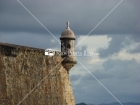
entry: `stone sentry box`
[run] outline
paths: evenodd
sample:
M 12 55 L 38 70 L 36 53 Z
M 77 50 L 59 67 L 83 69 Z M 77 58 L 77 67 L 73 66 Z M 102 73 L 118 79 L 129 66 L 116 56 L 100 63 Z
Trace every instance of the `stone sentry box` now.
M 0 43 L 0 105 L 18 105 L 16 104 L 23 105 L 75 105 L 75 102 L 70 82 L 68 71 L 69 71 L 72 66 L 72 65 L 76 64 L 76 60 L 72 63 L 70 60 L 70 65 L 71 67 L 67 67 L 69 63 L 68 60 L 69 56 L 65 56 L 66 60 L 63 61 L 64 58 L 58 53 L 51 57 L 44 55 L 44 53 L 45 49 L 41 49 L 10 44 L 4 43 Z M 19 102 L 30 92 L 31 92 L 21 103 Z M 43 78 L 45 78 L 39 85 L 38 84 Z M 34 89 L 35 85 L 36 86 L 38 85 L 38 87 Z M 56 67 L 55 69 L 53 68 Z
M 74 46 L 76 38 L 75 37 L 74 32 L 70 29 L 69 24 L 69 22 L 67 22 L 67 27 L 66 28 L 62 33 L 60 38 L 61 42 L 61 53 L 62 53 L 61 57 L 64 58 L 65 58 L 63 62 L 62 63 L 64 67 L 68 70 L 70 70 L 72 66 L 73 67 L 77 62 L 76 63 L 76 59 L 74 55 L 74 47 L 76 46 Z

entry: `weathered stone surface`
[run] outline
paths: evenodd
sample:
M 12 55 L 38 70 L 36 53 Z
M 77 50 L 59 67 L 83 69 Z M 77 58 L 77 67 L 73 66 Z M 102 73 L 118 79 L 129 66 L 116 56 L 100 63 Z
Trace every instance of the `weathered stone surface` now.
M 0 46 L 4 46 L 3 49 L 5 49 L 5 46 L 9 46 L 15 50 L 9 50 L 9 52 L 5 54 L 1 49 L 0 52 L 0 105 L 52 105 L 75 105 L 75 103 L 72 90 L 71 88 L 69 76 L 67 70 L 63 66 L 61 62 L 63 60 L 60 55 L 56 54 L 56 55 L 52 57 L 46 56 L 45 57 L 44 52 L 46 50 L 30 48 L 29 47 L 17 46 L 6 44 L 0 44 Z

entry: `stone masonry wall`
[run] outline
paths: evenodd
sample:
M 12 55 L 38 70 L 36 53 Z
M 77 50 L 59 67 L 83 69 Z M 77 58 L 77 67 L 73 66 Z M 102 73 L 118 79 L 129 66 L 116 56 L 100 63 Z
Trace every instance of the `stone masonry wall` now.
M 16 48 L 17 55 L 16 57 L 12 56 L 7 56 L 0 54 L 0 105 L 75 105 L 73 94 L 71 87 L 69 76 L 66 69 L 62 66 L 61 61 L 63 60 L 60 55 L 56 54 L 56 55 L 52 57 L 46 56 L 44 54 L 44 50 L 36 49 L 34 49 Z M 35 86 L 39 85 L 38 86 L 38 87 Z M 56 67 L 55 69 L 53 68 Z M 20 101 L 23 100 L 22 102 Z

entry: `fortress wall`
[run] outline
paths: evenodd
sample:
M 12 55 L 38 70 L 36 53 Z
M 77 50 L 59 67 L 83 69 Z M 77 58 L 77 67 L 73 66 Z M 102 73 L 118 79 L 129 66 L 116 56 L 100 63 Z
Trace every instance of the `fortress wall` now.
M 6 56 L 2 54 L 0 54 L 0 105 L 17 105 L 29 92 L 30 94 L 18 105 L 75 105 L 75 103 L 72 90 L 71 88 L 69 76 L 66 69 L 62 66 L 61 61 L 63 60 L 60 55 L 56 55 L 52 57 L 45 56 L 44 54 L 44 50 L 38 49 L 34 49 L 28 48 L 30 49 L 23 48 L 18 47 L 17 49 L 16 47 L 16 56 Z M 46 76 L 47 76 L 43 81 L 42 79 Z M 35 87 L 38 85 L 37 89 Z M 57 66 L 55 69 L 53 68 Z M 35 89 L 32 91 L 30 90 Z M 39 82 L 42 81 L 41 83 Z M 39 85 L 37 84 L 40 83 Z

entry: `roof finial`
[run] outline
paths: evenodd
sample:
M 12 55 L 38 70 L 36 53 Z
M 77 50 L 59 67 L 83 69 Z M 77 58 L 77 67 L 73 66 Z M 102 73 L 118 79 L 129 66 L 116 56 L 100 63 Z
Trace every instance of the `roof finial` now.
M 70 29 L 69 26 L 69 22 L 70 21 L 66 22 L 67 26 L 66 29 Z

